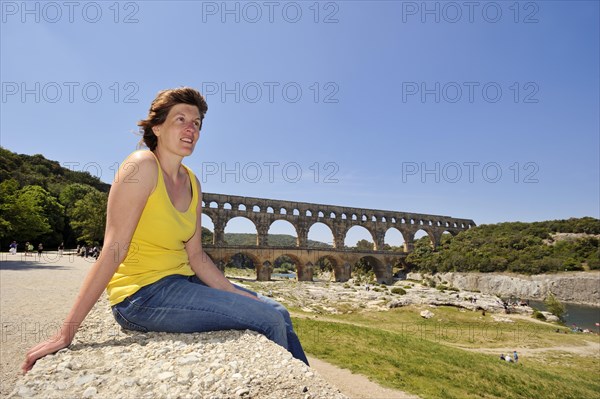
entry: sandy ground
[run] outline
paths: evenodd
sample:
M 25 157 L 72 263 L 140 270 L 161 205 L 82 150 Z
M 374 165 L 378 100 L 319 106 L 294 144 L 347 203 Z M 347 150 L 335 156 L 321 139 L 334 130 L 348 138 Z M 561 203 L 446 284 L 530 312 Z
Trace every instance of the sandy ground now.
M 67 314 L 82 281 L 94 261 L 67 254 L 60 259 L 56 253 L 48 252 L 40 259 L 35 256 L 24 257 L 23 252 L 16 255 L 0 252 L 0 320 L 2 327 L 0 358 L 1 375 L 0 384 L 0 397 L 6 397 L 13 389 L 20 375 L 20 366 L 28 349 L 39 342 L 52 336 L 58 329 L 63 319 Z M 419 398 L 400 391 L 383 388 L 364 377 L 339 368 L 315 358 L 310 358 L 311 365 L 319 374 L 342 392 L 351 398 L 388 399 Z

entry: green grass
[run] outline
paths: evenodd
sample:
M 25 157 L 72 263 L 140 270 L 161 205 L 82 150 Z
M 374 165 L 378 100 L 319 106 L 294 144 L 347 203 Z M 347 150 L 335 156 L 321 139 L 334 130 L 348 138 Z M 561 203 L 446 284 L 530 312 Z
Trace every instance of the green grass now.
M 600 383 L 598 379 L 600 365 L 597 357 L 591 358 L 571 355 L 569 361 L 565 362 L 561 354 L 555 354 L 557 360 L 548 364 L 541 360 L 530 359 L 522 360 L 518 365 L 499 361 L 498 356 L 462 350 L 418 335 L 380 329 L 375 327 L 295 317 L 294 323 L 305 350 L 312 355 L 352 371 L 369 377 L 382 385 L 416 394 L 424 398 L 589 398 L 600 396 Z
M 430 309 L 435 315 L 431 320 L 425 320 L 418 315 L 421 308 L 410 306 L 382 312 L 368 312 L 334 315 L 320 316 L 321 320 L 325 320 L 379 329 L 403 335 L 409 335 L 448 345 L 474 349 L 481 348 L 504 348 L 509 347 L 515 350 L 526 348 L 544 348 L 567 345 L 571 346 L 586 345 L 588 341 L 598 342 L 598 336 L 594 335 L 556 333 L 555 330 L 568 331 L 565 327 L 553 324 L 536 322 L 532 319 L 515 319 L 514 323 L 494 322 L 490 313 L 484 317 L 478 312 L 467 311 L 463 312 L 453 307 L 438 307 Z M 291 307 L 292 314 L 300 316 L 309 316 L 296 309 Z

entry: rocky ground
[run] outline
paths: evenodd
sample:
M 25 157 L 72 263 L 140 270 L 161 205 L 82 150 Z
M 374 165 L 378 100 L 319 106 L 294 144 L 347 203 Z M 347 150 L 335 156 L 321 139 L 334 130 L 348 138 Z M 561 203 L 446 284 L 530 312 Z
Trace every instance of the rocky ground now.
M 116 327 L 104 296 L 92 310 L 70 347 L 38 361 L 32 370 L 18 382 L 9 397 L 62 398 L 68 397 L 91 398 L 252 398 L 297 398 L 301 399 L 322 398 L 346 398 L 341 393 L 300 361 L 293 358 L 287 351 L 260 335 L 249 331 L 225 331 L 199 334 L 127 333 Z
M 344 283 L 334 283 L 322 280 L 306 283 L 301 283 L 291 280 L 283 280 L 267 282 L 249 282 L 241 280 L 258 290 L 289 306 L 300 309 L 305 312 L 321 314 L 336 314 L 369 311 L 384 311 L 398 307 L 412 305 L 452 306 L 474 311 L 484 311 L 494 313 L 505 313 L 505 308 L 501 299 L 494 295 L 489 295 L 475 292 L 459 291 L 449 286 L 440 286 L 434 288 L 417 281 L 400 280 L 389 286 L 376 284 L 357 283 L 354 279 Z M 510 306 L 509 311 L 513 313 L 532 315 L 533 309 L 527 306 Z

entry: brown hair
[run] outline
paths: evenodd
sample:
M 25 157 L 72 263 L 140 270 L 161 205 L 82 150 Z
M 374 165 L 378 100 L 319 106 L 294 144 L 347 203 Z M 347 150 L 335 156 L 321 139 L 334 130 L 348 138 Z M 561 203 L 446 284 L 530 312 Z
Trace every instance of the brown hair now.
M 178 104 L 189 104 L 197 107 L 199 111 L 201 121 L 200 130 L 202 126 L 202 121 L 208 109 L 205 98 L 195 89 L 188 87 L 182 87 L 180 88 L 163 90 L 158 93 L 151 105 L 146 119 L 138 121 L 137 125 L 139 126 L 142 137 L 139 144 L 143 144 L 153 152 L 156 148 L 158 140 L 152 129 L 153 127 L 164 123 L 169 112 L 172 107 Z

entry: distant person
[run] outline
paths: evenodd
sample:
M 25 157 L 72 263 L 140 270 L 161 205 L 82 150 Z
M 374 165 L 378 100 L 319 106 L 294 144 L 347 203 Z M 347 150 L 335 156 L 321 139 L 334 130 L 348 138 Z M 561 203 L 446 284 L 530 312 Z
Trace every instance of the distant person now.
M 505 355 L 502 353 L 500 356 L 500 360 L 505 361 Z
M 16 241 L 13 241 L 9 246 L 9 252 L 11 255 L 15 255 L 17 252 L 17 245 Z
M 518 363 L 518 359 L 519 359 L 516 349 L 514 352 L 513 350 L 513 358 L 515 363 Z
M 513 362 L 513 360 L 509 354 L 508 353 L 505 357 L 505 361 L 508 362 Z
M 28 242 L 26 242 L 24 247 L 24 251 L 25 257 L 27 257 L 29 252 L 33 249 L 31 248 L 30 250 L 30 243 Z
M 38 257 L 40 261 L 42 257 L 43 248 L 43 245 L 44 244 L 40 243 L 39 242 L 37 250 L 38 254 Z
M 207 108 L 206 99 L 197 91 L 189 87 L 160 91 L 151 105 L 147 118 L 138 122 L 144 143 L 150 150 L 133 152 L 121 165 L 110 190 L 107 207 L 104 244 L 111 250 L 102 252 L 88 273 L 72 307 L 58 333 L 53 337 L 30 349 L 22 366 L 24 372 L 29 371 L 38 359 L 70 345 L 78 328 L 106 288 L 115 320 L 125 329 L 146 332 L 150 331 L 184 333 L 226 330 L 254 330 L 288 350 L 295 357 L 308 365 L 308 361 L 292 325 L 289 313 L 281 304 L 269 298 L 232 284 L 217 267 L 203 249 L 201 238 L 202 194 L 200 184 L 193 171 L 181 162 L 193 153 Z
M 62 257 L 63 256 L 64 248 L 64 242 L 61 242 L 61 243 L 58 248 L 58 253 L 59 257 Z

